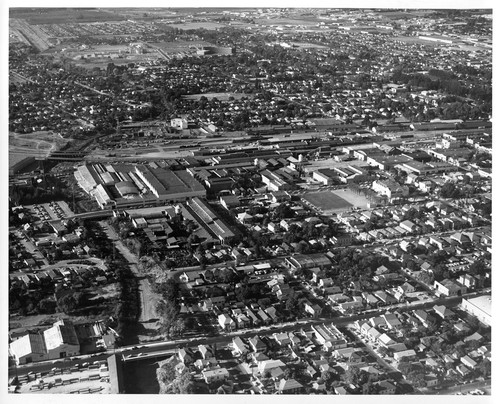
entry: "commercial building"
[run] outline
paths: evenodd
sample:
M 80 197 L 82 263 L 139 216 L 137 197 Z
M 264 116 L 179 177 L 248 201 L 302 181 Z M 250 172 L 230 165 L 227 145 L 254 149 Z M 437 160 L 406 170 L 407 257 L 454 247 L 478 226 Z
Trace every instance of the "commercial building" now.
M 73 324 L 63 320 L 57 322 L 50 328 L 44 331 L 43 336 L 44 337 L 48 355 L 48 359 L 56 359 L 63 358 L 80 354 L 80 345 Z
M 328 325 L 324 324 L 318 324 L 310 327 L 315 334 L 316 338 L 325 348 L 332 349 L 344 348 L 347 347 L 347 341 L 342 333 L 332 324 Z
M 111 207 L 124 208 L 143 205 L 152 206 L 168 202 L 179 202 L 195 197 L 206 196 L 206 189 L 185 170 L 174 171 L 164 168 L 154 168 L 147 165 L 119 164 L 103 164 L 97 163 L 84 165 L 77 168 L 74 175 L 82 189 L 94 198 L 102 209 Z
M 480 321 L 488 326 L 492 326 L 491 301 L 491 296 L 480 296 L 473 298 L 467 299 L 463 299 L 461 305 L 462 309 L 466 311 L 470 314 L 474 316 Z
M 60 320 L 50 328 L 41 333 L 30 333 L 10 343 L 9 350 L 17 365 L 25 364 L 39 361 L 63 358 L 80 354 L 80 344 L 74 326 L 69 321 Z
M 48 359 L 48 356 L 43 335 L 39 334 L 32 334 L 30 333 L 10 343 L 9 348 L 10 353 L 13 357 L 17 365 L 21 365 L 34 362 L 41 361 Z
M 332 266 L 332 262 L 330 260 L 326 255 L 321 253 L 315 254 L 306 254 L 308 255 L 299 254 L 289 257 L 285 258 L 285 265 L 291 270 L 316 268 L 328 268 Z
M 379 194 L 387 196 L 391 200 L 398 198 L 404 197 L 409 195 L 409 188 L 406 186 L 398 184 L 395 180 L 377 180 L 372 183 L 372 189 Z
M 205 201 L 204 201 L 196 197 L 186 202 L 186 206 L 192 211 L 190 213 L 197 219 L 196 221 L 203 225 L 212 235 L 222 243 L 229 243 L 234 239 L 235 235 L 228 227 L 227 225 L 222 222 Z

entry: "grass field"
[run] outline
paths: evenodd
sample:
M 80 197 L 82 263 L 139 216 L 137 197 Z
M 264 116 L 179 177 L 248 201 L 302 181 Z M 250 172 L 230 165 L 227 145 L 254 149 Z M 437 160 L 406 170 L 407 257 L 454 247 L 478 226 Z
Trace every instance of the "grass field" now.
M 366 208 L 368 200 L 362 196 L 345 189 L 340 189 L 342 190 L 326 191 L 308 193 L 303 196 L 303 199 L 311 205 L 324 213 L 335 213 L 342 212 L 354 207 Z
M 353 206 L 352 204 L 330 191 L 323 191 L 325 192 L 308 193 L 303 196 L 303 200 L 304 199 L 314 206 L 324 211 L 330 211 L 345 210 Z

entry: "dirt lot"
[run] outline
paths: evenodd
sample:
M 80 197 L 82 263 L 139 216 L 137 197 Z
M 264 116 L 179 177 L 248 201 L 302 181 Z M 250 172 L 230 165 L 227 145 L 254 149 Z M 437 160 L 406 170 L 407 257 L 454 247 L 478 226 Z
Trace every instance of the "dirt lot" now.
M 40 131 L 27 134 L 20 134 L 12 132 L 9 132 L 9 153 L 14 154 L 21 154 L 27 156 L 44 157 L 48 155 L 51 151 L 58 150 L 68 142 L 68 140 L 63 138 L 60 134 L 44 131 Z

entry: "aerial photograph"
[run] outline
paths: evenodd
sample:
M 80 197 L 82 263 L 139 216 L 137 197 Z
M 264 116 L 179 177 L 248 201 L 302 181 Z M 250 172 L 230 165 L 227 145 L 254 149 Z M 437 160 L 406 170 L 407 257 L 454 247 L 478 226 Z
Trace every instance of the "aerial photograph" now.
M 334 395 L 339 401 L 350 395 L 427 395 L 466 402 L 491 399 L 492 349 L 492 88 L 493 8 L 307 8 L 303 6 L 277 7 L 140 7 L 6 7 L 6 88 L 5 157 L 8 236 L 4 238 L 6 325 L 9 346 L 4 345 L 6 396 L 53 394 L 93 395 L 128 394 Z

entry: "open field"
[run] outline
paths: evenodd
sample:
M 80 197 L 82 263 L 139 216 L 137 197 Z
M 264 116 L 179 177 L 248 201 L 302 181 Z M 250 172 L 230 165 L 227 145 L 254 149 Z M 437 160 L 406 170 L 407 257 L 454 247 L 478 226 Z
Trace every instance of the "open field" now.
M 290 42 L 291 45 L 300 49 L 312 49 L 310 48 L 319 49 L 325 49 L 329 48 L 327 46 L 309 43 L 301 42 Z
M 14 36 L 20 39 L 23 43 L 28 43 L 36 48 L 41 51 L 43 51 L 51 47 L 52 43 L 47 35 L 38 27 L 30 24 L 25 21 L 27 20 L 11 18 L 9 21 L 9 28 L 10 36 Z
M 362 195 L 358 195 L 348 189 L 344 189 L 340 190 L 336 190 L 330 191 L 337 196 L 342 198 L 355 207 L 361 208 L 365 208 L 367 207 L 368 199 Z
M 293 18 L 287 18 L 265 19 L 255 19 L 255 23 L 263 25 L 284 25 L 284 26 L 288 25 L 292 26 L 296 28 L 298 24 L 299 25 L 312 27 L 317 26 L 318 22 L 317 20 L 312 20 L 297 18 L 298 19 Z
M 204 96 L 208 99 L 216 98 L 220 101 L 228 101 L 230 97 L 232 97 L 236 100 L 240 100 L 244 97 L 251 98 L 252 96 L 251 94 L 239 93 L 207 93 L 203 94 L 195 94 L 187 95 L 183 96 L 184 99 L 195 100 L 200 100 L 200 98 Z
M 443 43 L 417 38 L 419 37 L 413 37 L 399 36 L 397 37 L 390 38 L 387 40 L 391 40 L 403 42 L 415 44 L 427 45 L 435 47 L 440 46 L 451 46 L 448 44 Z
M 189 41 L 177 40 L 179 41 L 165 42 L 148 42 L 148 45 L 152 46 L 152 47 L 160 49 L 165 52 L 176 52 L 180 50 L 180 49 L 185 50 L 186 48 L 190 48 L 206 46 L 215 46 L 208 42 L 200 40 L 201 41 Z
M 125 18 L 117 14 L 111 13 L 101 10 L 89 8 L 39 8 L 35 9 L 27 8 L 11 8 L 9 15 L 10 18 L 18 18 L 25 19 L 31 24 L 52 24 L 72 22 L 88 22 L 111 21 L 115 21 L 124 20 Z
M 303 198 L 314 206 L 324 211 L 342 211 L 347 209 L 353 206 L 352 204 L 330 191 L 321 192 L 308 193 L 303 196 Z
M 199 29 L 214 30 L 225 27 L 228 25 L 226 24 L 222 24 L 214 22 L 187 22 L 189 23 L 173 24 L 167 24 L 173 28 L 176 28 L 184 30 L 192 30 Z
M 27 134 L 21 134 L 9 132 L 9 153 L 14 160 L 16 155 L 43 157 L 47 156 L 51 152 L 59 149 L 69 141 L 63 138 L 60 134 L 56 134 L 51 132 L 40 131 Z
M 320 191 L 322 192 L 306 193 L 302 198 L 311 205 L 326 214 L 337 213 L 343 212 L 355 207 L 365 208 L 368 201 L 364 196 L 358 195 L 347 189 L 339 189 L 341 190 Z

